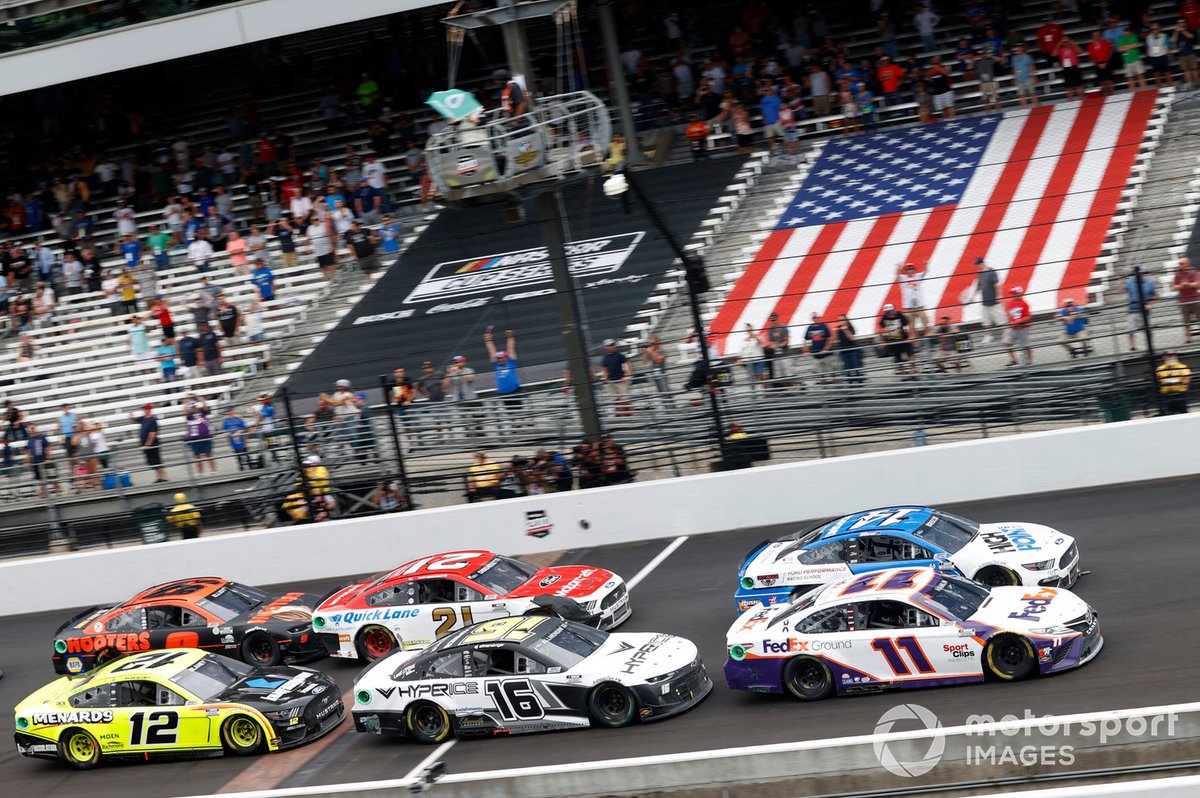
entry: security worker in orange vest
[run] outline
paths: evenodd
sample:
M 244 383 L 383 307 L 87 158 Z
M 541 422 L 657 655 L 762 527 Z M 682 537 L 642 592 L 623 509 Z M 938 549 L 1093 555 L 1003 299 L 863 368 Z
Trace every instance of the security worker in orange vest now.
M 186 494 L 181 492 L 174 495 L 175 506 L 171 508 L 166 520 L 181 532 L 183 539 L 196 539 L 201 533 L 201 522 L 202 518 L 200 510 L 188 502 Z

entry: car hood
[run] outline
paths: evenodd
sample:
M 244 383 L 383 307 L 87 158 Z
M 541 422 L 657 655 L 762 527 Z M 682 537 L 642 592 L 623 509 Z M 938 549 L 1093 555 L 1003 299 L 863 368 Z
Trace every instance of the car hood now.
M 983 623 L 996 628 L 1026 631 L 1069 623 L 1089 614 L 1092 610 L 1088 604 L 1069 590 L 1057 588 L 1031 587 L 996 587 L 991 589 L 990 598 L 967 620 Z
M 664 633 L 612 633 L 603 644 L 577 667 L 595 672 L 601 676 L 614 677 L 623 681 L 638 681 L 661 676 L 691 665 L 699 658 L 698 647 L 687 639 Z
M 248 676 L 238 681 L 210 699 L 210 702 L 237 702 L 270 709 L 300 701 L 306 701 L 325 693 L 338 694 L 337 685 L 327 676 L 310 668 L 278 667 L 258 668 Z
M 1020 522 L 981 524 L 979 533 L 955 555 L 954 559 L 964 558 L 973 561 L 997 561 L 1007 563 L 1019 564 L 1050 559 L 1058 560 L 1074 543 L 1074 538 L 1047 526 Z
M 281 622 L 289 624 L 311 623 L 313 612 L 319 601 L 319 597 L 315 594 L 297 592 L 275 595 L 258 607 L 231 619 L 230 624 L 258 625 L 273 622 Z
M 607 583 L 614 579 L 614 575 L 611 571 L 591 566 L 563 566 L 539 569 L 528 581 L 509 593 L 507 597 L 515 598 L 542 595 L 550 595 L 576 599 L 585 598 L 604 588 Z
M 754 607 L 743 612 L 731 625 L 726 634 L 727 644 L 741 643 L 745 641 L 760 638 L 776 616 L 792 607 L 790 603 L 783 603 L 766 606 Z

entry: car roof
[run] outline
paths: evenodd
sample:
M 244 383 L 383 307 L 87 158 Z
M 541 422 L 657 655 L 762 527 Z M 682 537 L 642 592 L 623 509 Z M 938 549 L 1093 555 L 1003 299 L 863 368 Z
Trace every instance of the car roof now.
M 544 635 L 562 623 L 560 618 L 536 615 L 532 616 L 512 616 L 479 623 L 451 635 L 442 648 L 465 647 L 495 643 L 513 643 L 523 645 Z
M 166 650 L 135 653 L 116 658 L 80 676 L 63 677 L 58 693 L 61 696 L 74 694 L 80 689 L 88 685 L 96 685 L 133 680 L 150 680 L 167 682 L 181 672 L 191 668 L 204 659 L 213 655 L 198 649 L 168 649 Z M 164 664 L 153 666 L 129 667 L 133 657 L 161 656 L 167 654 L 178 654 Z M 121 666 L 120 672 L 115 670 Z
M 839 537 L 853 537 L 865 534 L 895 533 L 912 535 L 936 513 L 932 508 L 912 505 L 899 505 L 857 512 L 830 521 L 820 530 L 817 540 L 824 541 Z
M 119 606 L 123 609 L 133 606 L 161 604 L 182 604 L 193 605 L 200 600 L 208 598 L 221 589 L 231 584 L 229 580 L 218 577 L 199 577 L 171 581 L 148 588 Z
M 466 550 L 447 552 L 414 560 L 399 566 L 372 583 L 379 586 L 395 582 L 433 576 L 447 577 L 457 575 L 466 576 L 473 573 L 496 557 L 496 553 L 480 550 Z
M 900 567 L 868 572 L 837 581 L 822 588 L 814 601 L 813 608 L 829 606 L 858 601 L 891 600 L 914 601 L 939 575 L 935 569 L 927 567 Z

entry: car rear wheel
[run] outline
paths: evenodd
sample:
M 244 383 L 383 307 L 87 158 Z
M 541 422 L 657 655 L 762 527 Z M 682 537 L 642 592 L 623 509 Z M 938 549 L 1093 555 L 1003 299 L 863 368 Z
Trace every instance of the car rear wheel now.
M 1021 580 L 1013 570 L 998 566 L 990 566 L 982 569 L 973 577 L 975 581 L 990 587 L 1021 586 Z
M 99 745 L 94 737 L 89 733 L 81 729 L 69 729 L 60 736 L 58 744 L 59 757 L 72 768 L 83 770 L 94 768 L 100 763 L 101 754 Z
M 368 625 L 359 632 L 356 641 L 356 647 L 359 658 L 368 662 L 373 662 L 386 656 L 397 649 L 397 640 L 390 630 L 382 626 L 376 625 Z
M 448 738 L 452 730 L 449 716 L 445 709 L 439 705 L 429 702 L 417 702 L 408 708 L 405 719 L 408 736 L 415 741 L 427 744 L 439 744 Z
M 1007 681 L 1018 681 L 1033 675 L 1037 667 L 1036 656 L 1033 646 L 1026 638 L 1012 634 L 1004 634 L 990 640 L 984 651 L 984 661 L 989 672 L 997 678 Z
M 589 695 L 588 706 L 591 717 L 598 725 L 608 728 L 617 728 L 629 725 L 636 715 L 637 707 L 635 698 L 628 689 L 615 683 L 605 683 L 593 688 Z
M 825 663 L 813 657 L 796 657 L 789 661 L 783 670 L 782 679 L 783 686 L 787 694 L 799 700 L 812 701 L 824 699 L 831 695 L 834 690 L 833 677 Z
M 262 727 L 250 717 L 243 715 L 235 715 L 227 720 L 222 727 L 221 738 L 226 749 L 238 756 L 248 756 L 257 753 L 263 741 Z
M 247 636 L 243 641 L 240 648 L 242 659 L 247 663 L 259 666 L 271 666 L 279 664 L 281 660 L 281 651 L 278 643 L 267 634 L 260 632 L 256 632 Z

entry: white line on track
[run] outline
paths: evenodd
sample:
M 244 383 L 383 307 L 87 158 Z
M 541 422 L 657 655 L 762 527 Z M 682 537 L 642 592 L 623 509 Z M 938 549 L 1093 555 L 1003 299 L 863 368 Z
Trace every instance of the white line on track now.
M 457 741 L 457 738 L 452 738 L 441 744 L 430 754 L 412 769 L 404 778 L 405 781 L 413 780 L 420 778 L 425 768 L 440 760 L 454 745 Z
M 655 557 L 635 575 L 627 581 L 627 588 L 632 589 L 637 585 L 674 552 L 689 538 L 685 535 L 675 539 L 661 552 Z

